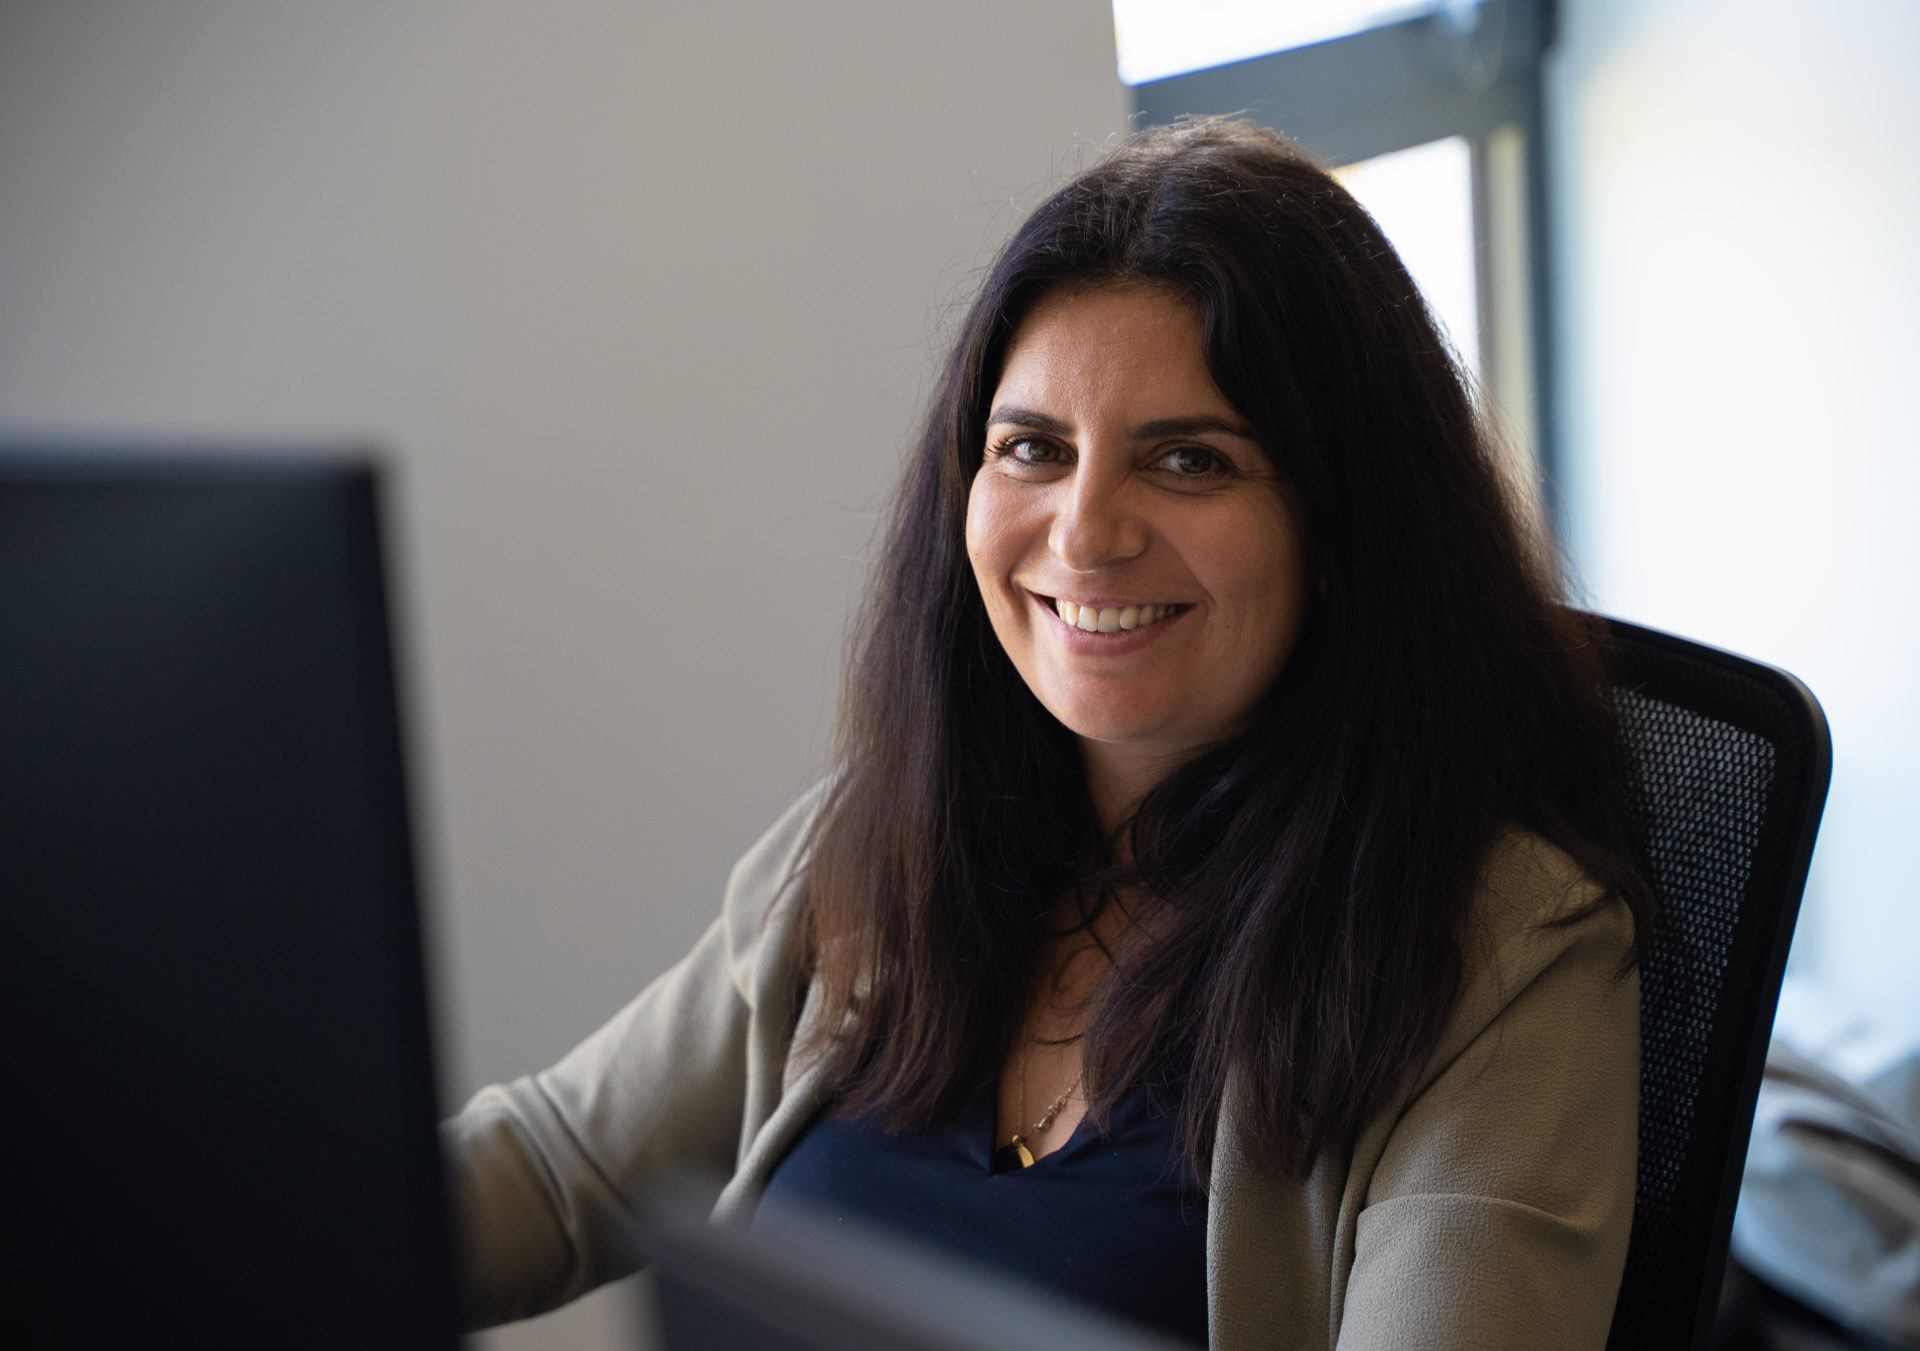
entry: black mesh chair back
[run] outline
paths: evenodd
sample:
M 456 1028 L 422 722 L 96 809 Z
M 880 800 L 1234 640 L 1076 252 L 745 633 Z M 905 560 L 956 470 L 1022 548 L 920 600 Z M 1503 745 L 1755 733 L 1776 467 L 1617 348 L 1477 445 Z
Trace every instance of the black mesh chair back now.
M 1617 652 L 1617 705 L 1631 753 L 1660 915 L 1651 952 L 1641 971 L 1642 1061 L 1636 1208 L 1626 1269 L 1608 1344 L 1611 1351 L 1699 1351 L 1707 1347 L 1776 1001 L 1830 774 L 1830 744 L 1823 712 L 1806 686 L 1782 671 L 1666 634 L 1609 620 Z

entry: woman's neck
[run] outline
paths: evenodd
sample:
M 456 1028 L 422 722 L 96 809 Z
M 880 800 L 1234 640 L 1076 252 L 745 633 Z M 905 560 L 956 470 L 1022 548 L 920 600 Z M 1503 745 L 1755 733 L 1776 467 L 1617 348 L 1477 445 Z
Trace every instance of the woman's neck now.
M 1166 777 L 1195 754 L 1191 747 L 1177 750 L 1126 743 L 1100 742 L 1084 738 L 1080 741 L 1085 777 L 1093 807 L 1102 832 L 1110 838 L 1121 823 L 1131 816 L 1145 796 Z

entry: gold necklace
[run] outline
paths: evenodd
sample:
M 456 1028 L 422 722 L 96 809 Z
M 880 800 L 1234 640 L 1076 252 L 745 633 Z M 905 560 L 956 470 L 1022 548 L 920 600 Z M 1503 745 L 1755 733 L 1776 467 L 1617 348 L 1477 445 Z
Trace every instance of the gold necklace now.
M 1029 1146 L 1029 1135 L 1016 1130 L 1008 1143 L 995 1151 L 994 1160 L 998 1171 L 1010 1171 L 1016 1166 L 1022 1168 L 1030 1167 L 1037 1161 Z M 1052 1104 L 1031 1129 L 1031 1138 L 1036 1138 L 1048 1130 L 1075 1091 L 1081 1086 L 1081 1074 L 1076 1074 L 1075 1080 Z M 1027 1108 L 1027 1074 L 1030 1045 L 1023 1046 L 1020 1074 L 1020 1102 L 1018 1119 L 1025 1119 Z

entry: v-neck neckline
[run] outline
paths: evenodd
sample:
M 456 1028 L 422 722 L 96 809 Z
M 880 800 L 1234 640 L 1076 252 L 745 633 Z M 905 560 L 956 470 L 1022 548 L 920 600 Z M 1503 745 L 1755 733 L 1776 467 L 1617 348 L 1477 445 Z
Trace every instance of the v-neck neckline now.
M 997 1085 L 980 1095 L 972 1110 L 985 1118 L 984 1122 L 973 1120 L 969 1134 L 977 1144 L 983 1134 L 986 1141 L 986 1171 L 994 1177 L 1010 1177 L 1029 1173 L 1053 1160 L 1077 1151 L 1085 1146 L 1087 1134 L 1094 1128 L 1092 1111 L 1083 1112 L 1073 1129 L 1058 1148 L 1036 1157 L 1032 1164 L 1003 1170 L 993 1167 L 1001 1146 L 997 1141 L 998 1110 Z

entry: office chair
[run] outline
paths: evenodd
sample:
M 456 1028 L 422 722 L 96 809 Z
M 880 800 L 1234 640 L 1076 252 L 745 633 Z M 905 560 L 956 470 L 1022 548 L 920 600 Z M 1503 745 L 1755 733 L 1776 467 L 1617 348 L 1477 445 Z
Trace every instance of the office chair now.
M 1746 1149 L 1782 975 L 1830 776 L 1830 741 L 1822 709 L 1804 684 L 1782 671 L 1670 635 L 1608 620 L 1616 651 L 1616 703 L 1632 757 L 1659 911 L 1655 940 L 1641 972 L 1642 1060 L 1636 1207 L 1625 1271 L 1608 1342 L 1609 1351 L 1705 1351 L 1711 1336 Z

